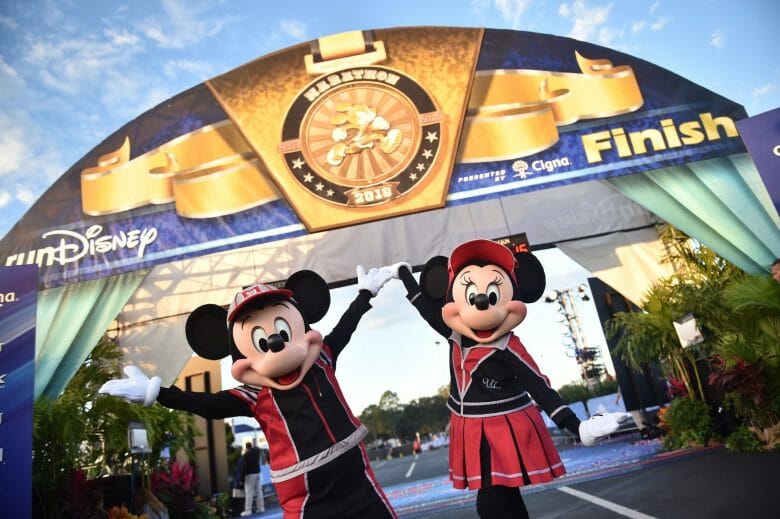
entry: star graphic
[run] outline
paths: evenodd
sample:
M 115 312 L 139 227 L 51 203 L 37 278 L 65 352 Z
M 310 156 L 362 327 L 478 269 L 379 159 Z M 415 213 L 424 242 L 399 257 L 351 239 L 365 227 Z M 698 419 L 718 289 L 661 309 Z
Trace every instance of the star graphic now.
M 421 171 L 425 170 L 425 165 L 423 163 L 419 163 L 416 165 L 416 169 L 419 171 Z
M 425 138 L 427 140 L 431 143 L 438 139 L 437 132 L 428 132 Z
M 315 189 L 318 191 L 322 191 L 324 189 L 324 185 L 320 182 L 319 182 L 315 185 Z
M 307 173 L 303 176 L 304 182 L 309 183 L 313 180 L 313 176 L 311 173 Z
M 326 195 L 329 197 L 332 197 L 334 193 L 335 192 L 331 189 L 329 189 L 326 191 Z
M 422 155 L 426 158 L 431 158 L 432 156 L 432 151 L 427 149 L 423 151 Z
M 301 169 L 301 168 L 305 163 L 304 161 L 299 158 L 295 158 L 297 159 L 293 160 L 292 165 L 293 169 Z
M 413 173 L 412 172 L 409 176 L 409 179 L 413 181 L 416 181 L 418 177 L 417 174 Z

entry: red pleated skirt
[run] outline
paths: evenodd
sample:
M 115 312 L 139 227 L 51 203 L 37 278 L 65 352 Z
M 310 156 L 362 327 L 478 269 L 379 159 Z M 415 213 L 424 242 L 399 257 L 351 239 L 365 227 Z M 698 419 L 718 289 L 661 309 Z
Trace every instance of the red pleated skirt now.
M 528 481 L 532 484 L 548 482 L 565 474 L 565 468 L 537 408 L 533 404 L 523 409 L 503 415 L 486 417 L 463 417 L 451 412 L 449 464 L 450 468 L 450 478 L 457 489 L 480 489 L 484 485 L 497 485 L 513 487 L 524 486 Z M 480 446 L 483 436 L 488 443 L 490 452 L 490 482 L 483 482 L 481 451 Z

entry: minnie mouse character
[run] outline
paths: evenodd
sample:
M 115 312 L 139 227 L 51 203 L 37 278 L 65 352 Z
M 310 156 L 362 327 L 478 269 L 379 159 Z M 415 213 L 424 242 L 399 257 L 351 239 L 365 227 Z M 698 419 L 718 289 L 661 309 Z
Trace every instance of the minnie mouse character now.
M 244 385 L 213 394 L 182 391 L 176 387 L 160 387 L 160 377 L 147 378 L 137 367 L 127 366 L 125 372 L 129 378 L 109 381 L 99 391 L 149 406 L 156 400 L 166 407 L 195 413 L 208 419 L 219 419 L 236 416 L 249 416 L 257 419 L 269 442 L 271 475 L 285 518 L 354 517 L 395 517 L 395 513 L 376 481 L 363 442 L 367 430 L 350 411 L 335 377 L 336 362 L 363 314 L 371 308 L 369 301 L 393 275 L 388 268 L 372 269 L 367 273 L 358 265 L 358 294 L 333 330 L 324 337 L 310 326 L 325 315 L 330 305 L 330 296 L 326 282 L 313 271 L 301 271 L 292 275 L 282 289 L 258 282 L 236 293 L 228 309 L 212 304 L 201 305 L 186 320 L 186 337 L 193 350 L 202 357 L 218 361 L 229 354 L 233 361 L 231 374 Z
M 481 518 L 529 517 L 518 487 L 531 484 L 547 482 L 566 473 L 562 462 L 535 403 L 539 405 L 560 428 L 565 428 L 578 436 L 585 445 L 593 445 L 597 438 L 616 432 L 620 422 L 631 416 L 626 413 L 612 413 L 581 422 L 549 383 L 512 329 L 523 321 L 527 312 L 526 304 L 537 300 L 544 293 L 545 275 L 541 263 L 530 253 L 521 253 L 516 256 L 506 247 L 490 240 L 472 240 L 456 246 L 449 259 L 439 256 L 428 261 L 422 271 L 419 284 L 415 281 L 408 264 L 397 264 L 391 267 L 407 288 L 407 297 L 431 326 L 449 340 L 451 385 L 447 404 L 451 412 L 449 464 L 450 478 L 457 489 L 478 489 L 477 510 Z

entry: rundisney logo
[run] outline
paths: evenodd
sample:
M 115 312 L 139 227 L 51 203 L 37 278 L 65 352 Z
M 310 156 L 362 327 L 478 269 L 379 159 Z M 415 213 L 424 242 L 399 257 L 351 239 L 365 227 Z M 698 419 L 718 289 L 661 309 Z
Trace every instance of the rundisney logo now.
M 62 265 L 76 262 L 88 255 L 92 256 L 112 252 L 122 248 L 127 249 L 136 249 L 136 257 L 142 258 L 147 246 L 155 241 L 158 233 L 156 228 L 134 229 L 128 232 L 121 231 L 114 235 L 110 234 L 102 235 L 103 225 L 94 225 L 89 227 L 83 235 L 69 230 L 54 230 L 41 235 L 42 239 L 59 237 L 59 244 L 9 256 L 6 260 L 6 266 L 29 264 L 37 264 L 41 266 L 50 266 L 55 263 Z

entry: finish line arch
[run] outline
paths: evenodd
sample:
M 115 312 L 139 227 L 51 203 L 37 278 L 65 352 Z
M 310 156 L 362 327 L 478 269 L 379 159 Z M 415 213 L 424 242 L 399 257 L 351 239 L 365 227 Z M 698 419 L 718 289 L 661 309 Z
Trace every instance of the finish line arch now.
M 104 331 L 115 321 L 125 353 L 171 383 L 191 353 L 183 338 L 183 318 L 201 300 L 227 301 L 237 288 L 257 280 L 282 281 L 293 271 L 310 267 L 335 285 L 352 279 L 355 264 L 376 265 L 405 260 L 417 265 L 467 239 L 525 234 L 533 247 L 555 246 L 635 301 L 659 272 L 656 222 L 668 221 L 749 272 L 765 271 L 780 251 L 777 213 L 739 136 L 736 123 L 747 116 L 742 107 L 653 64 L 610 49 L 567 38 L 520 31 L 434 27 L 413 27 L 351 32 L 284 49 L 222 74 L 175 96 L 116 130 L 63 174 L 0 243 L 2 265 L 40 265 L 35 395 L 57 396 Z

